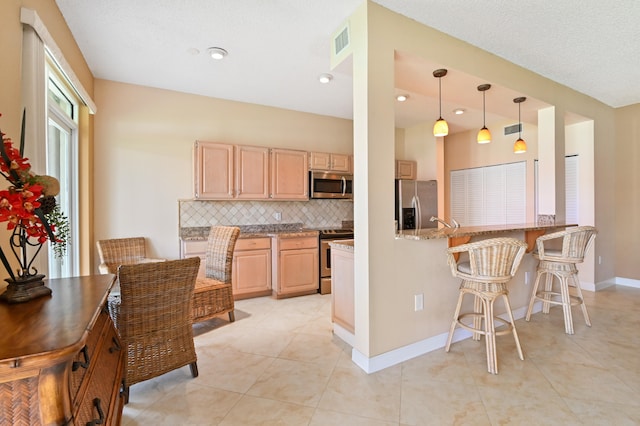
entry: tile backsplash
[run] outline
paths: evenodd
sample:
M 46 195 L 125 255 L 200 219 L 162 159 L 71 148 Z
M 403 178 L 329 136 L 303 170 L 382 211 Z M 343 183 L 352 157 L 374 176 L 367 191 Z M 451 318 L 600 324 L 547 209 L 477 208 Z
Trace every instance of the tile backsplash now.
M 179 200 L 179 228 L 198 227 L 216 225 L 259 225 L 268 224 L 301 223 L 308 228 L 337 228 L 342 227 L 342 221 L 353 221 L 353 202 L 348 200 L 323 200 L 295 201 L 211 201 Z

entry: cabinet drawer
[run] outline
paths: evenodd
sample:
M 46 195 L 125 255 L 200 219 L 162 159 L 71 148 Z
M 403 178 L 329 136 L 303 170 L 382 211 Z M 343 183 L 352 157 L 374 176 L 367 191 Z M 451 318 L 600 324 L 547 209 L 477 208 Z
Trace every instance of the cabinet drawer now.
M 315 237 L 302 237 L 300 238 L 281 238 L 279 241 L 279 246 L 280 250 L 288 250 L 308 248 L 318 248 L 318 239 Z
M 90 387 L 84 395 L 75 418 L 75 424 L 81 425 L 102 418 L 104 424 L 117 424 L 117 409 L 121 375 L 113 375 L 113 371 L 121 371 L 124 360 L 124 354 L 115 328 L 111 324 L 106 330 L 103 341 L 99 343 L 98 353 L 96 355 L 96 363 L 91 373 L 90 382 Z
M 98 317 L 94 326 L 88 336 L 85 346 L 73 359 L 72 368 L 70 375 L 70 393 L 73 403 L 74 411 L 80 402 L 77 396 L 81 394 L 80 387 L 84 379 L 92 364 L 97 361 L 97 346 L 108 322 L 109 318 L 107 311 L 103 310 Z M 88 385 L 85 381 L 84 388 Z
M 266 238 L 247 238 L 243 239 L 241 238 L 236 241 L 235 251 L 251 250 L 266 249 L 270 249 L 270 238 L 264 237 Z

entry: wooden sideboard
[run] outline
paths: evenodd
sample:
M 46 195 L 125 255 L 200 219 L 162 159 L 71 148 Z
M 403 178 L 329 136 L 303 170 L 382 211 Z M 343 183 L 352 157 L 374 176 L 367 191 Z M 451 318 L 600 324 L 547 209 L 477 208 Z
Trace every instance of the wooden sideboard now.
M 0 304 L 0 425 L 26 424 L 33 425 L 53 425 L 120 424 L 123 405 L 123 399 L 120 394 L 125 358 L 118 335 L 106 309 L 106 300 L 115 279 L 115 275 L 97 275 L 93 276 L 46 280 L 46 285 L 53 289 L 52 295 L 15 305 Z

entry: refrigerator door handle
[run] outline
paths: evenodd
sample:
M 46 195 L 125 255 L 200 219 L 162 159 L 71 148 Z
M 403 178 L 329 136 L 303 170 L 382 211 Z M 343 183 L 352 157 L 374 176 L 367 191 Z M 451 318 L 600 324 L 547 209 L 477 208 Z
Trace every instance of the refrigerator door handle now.
M 416 195 L 412 198 L 412 203 L 415 210 L 416 218 L 416 229 L 419 229 L 418 230 L 422 228 L 422 222 L 421 224 L 422 215 L 421 211 L 420 198 Z

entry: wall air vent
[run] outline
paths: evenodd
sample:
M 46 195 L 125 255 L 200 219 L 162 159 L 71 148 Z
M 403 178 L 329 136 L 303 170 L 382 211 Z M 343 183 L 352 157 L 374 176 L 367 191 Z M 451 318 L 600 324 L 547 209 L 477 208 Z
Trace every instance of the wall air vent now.
M 521 124 L 513 124 L 515 125 L 506 126 L 504 129 L 504 135 L 508 135 L 520 132 L 521 130 Z
M 349 27 L 347 24 L 342 31 L 340 31 L 334 39 L 334 43 L 335 55 L 337 55 L 349 46 L 350 41 L 349 34 Z

